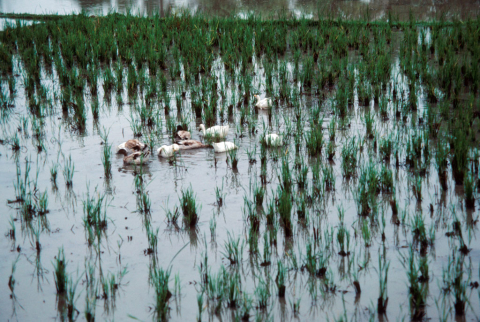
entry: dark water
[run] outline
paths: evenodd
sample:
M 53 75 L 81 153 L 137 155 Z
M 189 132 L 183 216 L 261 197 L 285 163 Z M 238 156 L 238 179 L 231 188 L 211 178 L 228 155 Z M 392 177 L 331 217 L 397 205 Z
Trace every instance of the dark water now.
M 368 17 L 372 19 L 385 19 L 390 11 L 395 14 L 401 19 L 408 19 L 410 11 L 417 19 L 426 20 L 439 17 L 443 13 L 447 18 L 456 17 L 463 19 L 478 14 L 480 6 L 480 1 L 476 0 L 457 1 L 449 0 L 422 0 L 418 1 L 412 0 L 344 0 L 317 1 L 311 0 L 275 0 L 265 1 L 241 0 L 237 1 L 231 0 L 140 0 L 133 1 L 125 0 L 22 0 L 10 1 L 6 0 L 0 0 L 0 11 L 5 13 L 9 12 L 42 14 L 49 13 L 67 14 L 78 12 L 83 10 L 93 14 L 105 14 L 112 11 L 125 12 L 128 8 L 135 13 L 148 14 L 158 12 L 163 15 L 169 12 L 184 8 L 194 11 L 201 11 L 209 14 L 220 15 L 228 15 L 234 13 L 253 13 L 267 15 L 282 9 L 297 16 L 304 14 L 315 17 L 319 15 L 331 15 L 354 19 Z

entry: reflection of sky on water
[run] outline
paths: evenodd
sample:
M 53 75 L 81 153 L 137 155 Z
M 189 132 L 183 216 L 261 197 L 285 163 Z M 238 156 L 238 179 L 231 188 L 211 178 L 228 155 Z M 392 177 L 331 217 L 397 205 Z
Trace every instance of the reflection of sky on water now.
M 0 0 L 0 12 L 31 13 L 41 14 L 46 13 L 56 13 L 63 14 L 85 10 L 90 13 L 101 14 L 106 14 L 112 10 L 124 12 L 129 8 L 135 13 L 149 14 L 155 12 L 165 13 L 180 8 L 188 8 L 192 11 L 201 11 L 211 14 L 228 15 L 234 12 L 243 15 L 253 13 L 265 15 L 284 8 L 289 12 L 296 16 L 304 15 L 308 17 L 317 16 L 317 14 L 339 16 L 346 18 L 360 18 L 368 15 L 372 19 L 380 19 L 385 17 L 389 11 L 396 13 L 402 19 L 407 19 L 411 9 L 418 19 L 427 19 L 439 16 L 443 11 L 448 16 L 457 15 L 464 19 L 470 15 L 475 15 L 479 12 L 480 0 L 455 1 L 447 0 L 440 1 L 426 0 L 415 1 L 411 0 L 332 0 L 328 1 L 308 0 L 32 0 Z

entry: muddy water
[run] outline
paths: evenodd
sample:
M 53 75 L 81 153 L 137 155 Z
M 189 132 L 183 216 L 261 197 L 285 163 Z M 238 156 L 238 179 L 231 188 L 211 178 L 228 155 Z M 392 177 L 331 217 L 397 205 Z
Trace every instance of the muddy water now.
M 36 321 L 58 318 L 55 286 L 52 263 L 59 247 L 63 246 L 68 260 L 67 270 L 75 279 L 80 277 L 77 306 L 81 313 L 79 320 L 84 320 L 85 294 L 85 261 L 92 261 L 106 273 L 116 273 L 126 267 L 128 271 L 121 283 L 114 309 L 107 310 L 102 299 L 97 300 L 96 315 L 98 320 L 125 320 L 130 316 L 143 320 L 151 320 L 155 295 L 148 282 L 148 266 L 152 258 L 144 253 L 148 246 L 143 222 L 144 216 L 136 211 L 136 197 L 134 193 L 134 169 L 124 166 L 121 157 L 113 157 L 113 177 L 106 181 L 101 161 L 102 145 L 99 129 L 109 129 L 109 142 L 115 146 L 133 136 L 129 121 L 131 104 L 119 105 L 115 98 L 101 107 L 100 119 L 97 124 L 89 111 L 85 133 L 79 134 L 71 129 L 57 101 L 50 115 L 45 118 L 45 151 L 38 153 L 31 128 L 20 132 L 22 116 L 28 115 L 20 70 L 16 70 L 17 94 L 6 122 L 1 126 L 4 143 L 0 148 L 0 183 L 2 195 L 0 226 L 6 233 L 10 218 L 19 218 L 17 208 L 19 204 L 7 203 L 7 199 L 15 199 L 14 185 L 18 163 L 23 174 L 26 162 L 31 165 L 30 177 L 33 181 L 38 170 L 38 192 L 48 191 L 49 199 L 48 214 L 49 230 L 40 234 L 41 252 L 35 251 L 32 237 L 22 230 L 20 221 L 15 222 L 17 237 L 15 244 L 7 238 L 0 238 L 0 287 L 2 320 Z M 231 130 L 226 140 L 235 141 L 240 146 L 238 172 L 228 167 L 226 154 L 216 154 L 210 149 L 181 152 L 176 166 L 154 156 L 145 168 L 147 187 L 152 203 L 152 227 L 160 227 L 158 262 L 163 267 L 171 266 L 173 275 L 178 273 L 181 283 L 181 294 L 170 301 L 172 321 L 193 321 L 197 313 L 196 296 L 200 289 L 198 268 L 204 253 L 208 253 L 211 272 L 217 272 L 222 265 L 229 266 L 222 253 L 228 232 L 245 239 L 247 224 L 242 210 L 246 194 L 251 200 L 250 183 L 260 175 L 260 160 L 255 164 L 249 165 L 246 149 L 259 145 L 260 134 L 250 135 L 246 127 L 237 129 L 238 117 L 229 122 Z M 290 271 L 287 284 L 287 301 L 279 301 L 273 294 L 269 314 L 276 320 L 318 320 L 339 318 L 345 308 L 349 317 L 354 315 L 360 320 L 369 320 L 368 308 L 375 314 L 375 302 L 378 296 L 378 275 L 376 270 L 379 253 L 385 252 L 390 264 L 388 319 L 409 315 L 407 280 L 400 256 L 406 256 L 411 239 L 411 228 L 393 225 L 387 196 L 381 206 L 386 218 L 386 241 L 384 249 L 379 232 L 374 233 L 371 247 L 364 247 L 361 237 L 352 238 L 351 250 L 358 258 L 370 260 L 370 270 L 359 272 L 359 281 L 363 287 L 361 297 L 357 299 L 349 278 L 343 276 L 348 269 L 348 258 L 336 257 L 330 260 L 330 268 L 337 290 L 313 301 L 307 291 L 308 273 Z M 428 228 L 437 221 L 435 248 L 429 253 L 431 274 L 427 315 L 435 321 L 441 314 L 434 305 L 440 293 L 442 269 L 451 253 L 451 240 L 444 235 L 450 228 L 443 222 L 450 222 L 456 208 L 460 217 L 478 216 L 478 210 L 472 214 L 462 211 L 462 187 L 449 189 L 445 194 L 441 194 L 434 165 L 429 165 L 427 179 L 422 183 L 423 201 L 417 202 L 411 195 L 411 175 L 402 163 L 394 172 L 396 194 L 400 209 L 410 217 L 417 211 L 423 211 Z M 338 226 L 338 207 L 345 209 L 345 223 L 352 233 L 359 220 L 352 190 L 356 185 L 342 180 L 340 150 L 349 137 L 365 135 L 363 116 L 365 109 L 356 103 L 353 108 L 350 126 L 337 132 L 337 155 L 332 165 L 336 178 L 334 191 L 326 193 L 325 203 L 309 210 L 311 222 L 321 222 L 331 228 Z M 86 243 L 82 204 L 88 190 L 92 194 L 96 187 L 100 192 L 106 192 L 109 200 L 107 237 L 103 242 L 99 258 Z M 199 228 L 195 231 L 178 230 L 166 223 L 165 210 L 177 205 L 181 190 L 191 186 L 201 207 Z M 392 114 L 387 122 L 376 118 L 376 130 L 384 136 L 392 132 L 407 137 L 412 123 L 417 123 L 425 108 L 424 99 L 420 94 L 418 114 L 398 122 Z M 308 234 L 302 232 L 303 223 L 295 221 L 295 239 L 285 239 L 280 228 L 278 248 L 273 250 L 273 262 L 284 257 L 285 250 L 304 254 Z M 276 267 L 259 268 L 252 265 L 246 249 L 241 267 L 243 289 L 252 296 L 258 281 L 254 276 L 276 276 Z M 274 154 L 295 150 L 292 138 L 284 148 L 269 150 L 267 201 L 276 189 L 281 162 L 273 159 Z M 51 183 L 49 171 L 53 163 L 64 164 L 69 155 L 76 166 L 72 189 L 66 189 L 60 167 L 56 190 Z M 278 123 L 274 120 L 270 131 L 285 133 L 285 119 L 294 120 L 293 109 L 280 105 Z M 480 254 L 477 237 L 473 236 L 469 246 L 472 250 L 469 256 L 477 273 Z M 14 273 L 16 301 L 11 299 L 7 281 L 16 257 L 20 256 Z M 255 87 L 264 94 L 263 68 L 255 65 Z M 468 311 L 467 320 L 478 316 L 479 297 L 474 293 L 470 297 L 472 310 Z M 325 128 L 333 115 L 327 98 L 321 102 Z M 21 151 L 13 153 L 7 140 L 16 133 L 21 137 Z M 223 207 L 216 207 L 215 188 L 223 185 L 226 195 Z M 44 76 L 43 83 L 51 89 L 50 96 L 58 92 L 57 79 Z M 359 163 L 367 162 L 372 142 L 364 141 Z M 301 108 L 306 111 L 312 107 L 316 99 L 305 96 L 301 102 Z M 299 316 L 294 315 L 289 301 L 301 299 Z M 211 238 L 209 224 L 210 218 L 215 218 L 217 224 L 215 240 Z M 256 116 L 257 124 L 268 123 L 268 113 L 260 111 Z M 168 143 L 164 120 L 164 130 L 159 142 Z M 201 120 L 191 120 L 190 129 L 197 128 Z M 191 105 L 188 95 L 183 103 L 187 112 Z M 225 308 L 223 315 L 228 321 L 233 313 Z M 392 77 L 398 75 L 398 59 L 392 71 Z M 223 69 L 217 64 L 216 75 L 223 75 Z M 407 88 L 406 79 L 399 79 L 400 86 Z M 193 131 L 193 139 L 200 139 L 199 131 Z M 434 216 L 430 218 L 430 204 L 434 209 Z M 449 177 L 449 187 L 455 187 L 453 180 Z M 129 102 L 125 92 L 122 101 Z
M 141 14 L 150 14 L 158 11 L 161 15 L 180 8 L 188 8 L 195 11 L 218 15 L 229 15 L 233 13 L 247 13 L 254 12 L 258 14 L 268 14 L 283 9 L 297 16 L 305 14 L 316 17 L 319 13 L 323 15 L 330 15 L 353 19 L 368 17 L 372 19 L 386 19 L 389 11 L 396 14 L 399 18 L 404 20 L 409 18 L 410 10 L 417 19 L 426 20 L 439 17 L 443 12 L 447 18 L 458 17 L 462 19 L 476 15 L 479 11 L 479 2 L 475 0 L 460 1 L 456 0 L 435 1 L 427 0 L 416 1 L 410 0 L 391 1 L 387 0 L 332 0 L 326 1 L 304 0 L 261 0 L 257 1 L 245 0 L 240 1 L 228 0 L 138 0 L 134 1 L 124 0 L 37 0 L 33 1 L 21 0 L 14 1 L 0 0 L 0 12 L 7 12 L 44 14 L 48 13 L 56 13 L 60 14 L 77 13 L 83 10 L 93 14 L 105 14 L 113 10 L 115 11 L 124 12 L 128 9 Z

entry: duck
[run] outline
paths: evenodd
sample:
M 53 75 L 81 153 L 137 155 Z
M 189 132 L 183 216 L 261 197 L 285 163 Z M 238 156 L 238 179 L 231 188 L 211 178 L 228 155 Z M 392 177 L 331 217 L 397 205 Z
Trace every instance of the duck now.
M 213 143 L 212 145 L 214 149 L 215 153 L 220 153 L 225 152 L 238 148 L 233 142 L 221 142 L 219 143 Z
M 171 144 L 173 145 L 164 145 L 160 147 L 157 151 L 158 156 L 166 158 L 174 156 L 175 152 L 176 152 L 180 150 L 179 145 L 175 144 Z
M 182 140 L 176 142 L 179 147 L 180 150 L 185 150 L 203 148 L 210 147 L 210 145 L 204 144 L 199 141 L 195 140 Z
M 255 95 L 253 96 L 257 99 L 257 103 L 255 104 L 255 108 L 256 107 L 260 109 L 266 109 L 272 106 L 273 102 L 272 98 L 268 98 L 260 99 L 260 97 L 259 95 Z
M 266 135 L 264 139 L 267 146 L 277 147 L 283 145 L 283 138 L 276 134 L 273 133 L 271 134 Z
M 149 161 L 150 151 L 146 150 L 147 151 L 138 151 L 130 154 L 124 157 L 123 162 L 124 160 L 124 164 L 130 164 L 141 165 L 146 163 Z
M 190 140 L 191 138 L 191 133 L 188 131 L 184 130 L 182 126 L 178 125 L 177 127 L 177 131 L 175 137 L 175 141 Z
M 224 126 L 219 126 L 219 125 L 211 127 L 207 129 L 206 130 L 204 124 L 200 124 L 199 129 L 201 132 L 202 130 L 203 135 L 207 137 L 207 136 L 219 138 L 221 139 L 226 137 L 228 135 L 229 127 L 228 125 Z
M 123 155 L 128 156 L 136 152 L 143 151 L 147 149 L 147 145 L 143 143 L 136 139 L 131 139 L 127 141 L 122 143 L 116 147 L 116 153 L 119 154 L 125 154 Z

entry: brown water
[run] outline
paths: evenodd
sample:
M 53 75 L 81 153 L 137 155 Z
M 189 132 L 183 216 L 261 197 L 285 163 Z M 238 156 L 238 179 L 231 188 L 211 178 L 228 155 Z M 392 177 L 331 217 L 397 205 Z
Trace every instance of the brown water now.
M 150 0 L 38 0 L 31 1 L 27 0 L 0 0 L 0 12 L 31 13 L 39 14 L 54 13 L 62 14 L 77 13 L 83 10 L 93 14 L 105 14 L 112 11 L 124 12 L 129 8 L 134 12 L 144 14 L 151 14 L 158 11 L 161 15 L 182 8 L 187 8 L 193 11 L 201 11 L 209 14 L 220 15 L 228 15 L 234 13 L 253 13 L 267 15 L 283 9 L 297 16 L 304 14 L 315 17 L 319 15 L 330 15 L 353 19 L 368 17 L 372 19 L 386 19 L 389 11 L 395 14 L 401 19 L 407 20 L 411 11 L 416 19 L 427 20 L 440 17 L 443 12 L 446 18 L 456 17 L 464 19 L 478 14 L 480 7 L 480 0 L 467 0 L 463 1 L 453 0 L 391 0 L 329 0 L 325 1 L 309 0 L 260 0 L 256 1 L 248 0 Z

